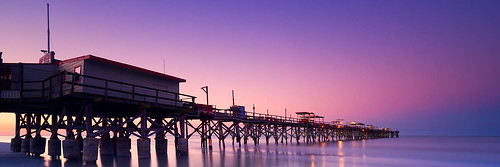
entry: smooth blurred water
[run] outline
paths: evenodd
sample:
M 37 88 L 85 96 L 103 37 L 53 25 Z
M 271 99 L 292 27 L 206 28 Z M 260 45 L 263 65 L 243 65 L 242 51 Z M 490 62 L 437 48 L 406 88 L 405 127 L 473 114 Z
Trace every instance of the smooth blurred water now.
M 120 157 L 116 158 L 112 156 L 108 157 L 100 156 L 95 165 L 85 164 L 89 166 L 144 166 L 148 167 L 167 166 L 189 166 L 196 167 L 207 166 L 211 167 L 222 166 L 291 166 L 377 166 L 500 166 L 500 137 L 404 137 L 398 138 L 379 139 L 356 141 L 346 141 L 306 144 L 275 144 L 272 140 L 269 145 L 265 145 L 265 140 L 261 140 L 261 144 L 256 146 L 249 140 L 248 145 L 232 146 L 230 139 L 226 141 L 226 148 L 218 148 L 218 141 L 214 139 L 212 151 L 201 149 L 199 138 L 193 138 L 189 140 L 189 155 L 181 157 L 175 156 L 175 152 L 173 140 L 169 138 L 168 154 L 155 154 L 154 139 L 151 144 L 152 155 L 151 159 L 137 159 L 136 141 L 132 138 L 132 157 L 128 158 Z M 33 166 L 33 164 L 40 166 L 82 166 L 82 161 L 51 160 L 47 155 L 42 155 L 42 158 L 19 156 L 24 161 L 18 161 L 0 157 L 0 162 L 12 161 L 21 163 L 12 164 L 0 163 L 0 166 Z M 9 152 L 9 147 L 2 146 L 0 152 Z M 10 141 L 10 137 L 1 137 L 0 142 Z M 16 155 L 22 153 L 7 153 Z

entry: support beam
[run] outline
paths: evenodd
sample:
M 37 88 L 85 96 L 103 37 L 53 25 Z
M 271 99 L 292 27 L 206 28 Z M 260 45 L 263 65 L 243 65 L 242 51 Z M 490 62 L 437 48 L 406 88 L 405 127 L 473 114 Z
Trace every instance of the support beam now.
M 92 104 L 90 103 L 85 105 L 85 117 L 86 131 L 87 135 L 85 139 L 83 141 L 83 155 L 82 159 L 87 162 L 94 163 L 97 159 L 99 144 L 99 139 L 96 139 L 93 133 L 93 126 L 92 128 L 93 123 Z M 79 136 L 81 136 L 81 133 L 79 133 Z
M 44 153 L 45 152 L 46 138 L 43 138 L 41 135 L 41 114 L 35 114 L 35 128 L 36 132 L 35 138 L 31 138 L 30 141 L 30 154 L 31 152 L 34 156 L 38 156 Z
M 32 118 L 32 114 L 30 113 L 26 113 L 25 116 L 25 124 L 26 134 L 25 139 L 22 140 L 21 147 L 21 152 L 22 152 L 27 155 L 31 154 L 30 153 L 30 139 L 32 138 L 31 134 Z
M 146 136 L 148 135 L 147 126 L 147 121 L 146 109 L 142 108 L 140 111 L 141 118 L 140 123 L 140 133 L 141 137 L 138 139 L 137 140 L 137 144 L 138 158 L 144 159 L 145 158 L 150 158 L 150 139 Z
M 165 137 L 165 131 L 163 130 L 156 132 L 155 143 L 156 153 L 166 153 L 167 151 L 168 140 Z M 155 122 L 161 126 L 156 128 L 160 128 L 164 126 L 165 126 L 163 122 L 163 118 L 164 119 L 162 115 L 158 115 L 155 120 Z
M 186 125 L 185 116 L 183 115 L 179 117 L 180 136 L 181 137 L 177 139 L 176 147 L 176 151 L 177 155 L 187 155 L 188 153 L 188 140 L 184 137 L 186 137 Z

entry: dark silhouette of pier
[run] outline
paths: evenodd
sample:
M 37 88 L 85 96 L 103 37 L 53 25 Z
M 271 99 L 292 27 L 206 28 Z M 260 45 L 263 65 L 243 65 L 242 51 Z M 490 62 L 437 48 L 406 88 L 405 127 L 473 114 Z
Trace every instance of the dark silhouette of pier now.
M 55 157 L 62 155 L 60 149 L 64 150 L 64 157 L 69 159 L 82 157 L 86 161 L 96 161 L 98 151 L 103 155 L 130 156 L 130 136 L 137 136 L 138 158 L 150 158 L 150 138 L 154 137 L 156 145 L 156 152 L 166 152 L 167 142 L 166 135 L 172 135 L 175 139 L 176 151 L 178 155 L 188 154 L 188 139 L 195 134 L 200 135 L 203 147 L 211 148 L 213 139 L 218 139 L 219 146 L 225 147 L 224 142 L 230 138 L 233 144 L 247 144 L 250 139 L 255 144 L 260 143 L 260 139 L 264 139 L 267 145 L 270 138 L 274 139 L 275 144 L 281 143 L 322 142 L 342 140 L 353 140 L 383 138 L 398 136 L 399 131 L 391 131 L 386 128 L 376 128 L 352 125 L 325 123 L 314 118 L 321 118 L 311 113 L 297 113 L 301 118 L 293 118 L 245 111 L 242 106 L 234 106 L 228 109 L 217 109 L 209 105 L 196 104 L 194 96 L 135 85 L 106 79 L 67 72 L 61 72 L 40 81 L 20 81 L 22 85 L 34 84 L 41 86 L 37 89 L 24 89 L 20 87 L 20 96 L 15 98 L 5 98 L 1 99 L 0 111 L 15 113 L 15 136 L 11 141 L 11 150 L 15 152 L 23 152 L 27 154 L 37 155 L 45 153 L 45 145 L 48 144 L 48 154 Z M 90 79 L 99 81 L 105 84 L 85 84 L 74 80 L 83 80 Z M 107 85 L 118 84 L 132 88 L 128 90 L 111 88 Z M 41 135 L 42 130 L 50 133 L 48 140 Z M 92 88 L 94 93 L 74 90 Z M 63 141 L 59 140 L 58 136 L 64 137 Z M 199 124 L 193 123 L 199 121 Z
M 48 154 L 54 158 L 81 159 L 85 161 L 96 162 L 98 154 L 131 157 L 131 136 L 137 136 L 138 158 L 149 158 L 151 154 L 151 138 L 155 139 L 157 153 L 167 152 L 167 134 L 174 137 L 176 155 L 184 155 L 188 153 L 188 139 L 197 133 L 201 138 L 202 148 L 212 148 L 213 140 L 217 139 L 220 147 L 225 147 L 225 140 L 231 140 L 233 145 L 248 144 L 249 139 L 256 145 L 260 143 L 260 139 L 264 139 L 267 145 L 272 138 L 275 143 L 305 143 L 397 137 L 399 132 L 354 122 L 343 124 L 337 120 L 331 123 L 324 122 L 324 118 L 309 112 L 297 112 L 297 118 L 251 112 L 247 112 L 244 106 L 235 105 L 233 96 L 233 105 L 227 109 L 214 108 L 212 105 L 196 103 L 196 97 L 190 95 L 179 93 L 179 83 L 186 81 L 180 78 L 164 74 L 90 55 L 83 56 L 61 61 L 50 58 L 48 63 L 3 63 L 0 51 L 0 112 L 15 113 L 15 136 L 11 140 L 11 150 L 35 156 L 45 153 L 46 145 Z M 207 95 L 208 104 L 208 87 L 202 87 Z M 50 136 L 42 136 L 46 131 Z

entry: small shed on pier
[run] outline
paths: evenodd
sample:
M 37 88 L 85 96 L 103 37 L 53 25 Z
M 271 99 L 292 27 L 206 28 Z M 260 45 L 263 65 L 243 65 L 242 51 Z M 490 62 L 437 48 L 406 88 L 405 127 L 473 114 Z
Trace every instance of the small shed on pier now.
M 66 60 L 58 61 L 46 64 L 40 63 L 4 63 L 0 62 L 1 80 L 0 85 L 2 88 L 0 94 L 2 98 L 39 97 L 43 97 L 49 95 L 51 97 L 63 95 L 74 92 L 126 99 L 167 104 L 175 102 L 169 99 L 178 99 L 179 89 L 179 83 L 187 81 L 184 79 L 134 66 L 91 55 L 86 55 Z M 53 77 L 60 74 L 60 77 Z

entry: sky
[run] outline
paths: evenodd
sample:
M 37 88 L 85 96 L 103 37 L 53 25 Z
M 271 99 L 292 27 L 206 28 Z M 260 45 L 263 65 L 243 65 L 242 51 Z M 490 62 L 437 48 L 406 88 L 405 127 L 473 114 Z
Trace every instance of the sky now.
M 336 1 L 332 0 L 214 1 L 97 1 L 21 1 L 8 0 L 0 2 L 0 49 L 4 63 L 37 62 L 42 55 L 40 50 L 47 48 L 46 2 L 50 3 L 51 49 L 56 52 L 56 59 L 63 60 L 89 54 L 159 72 L 164 71 L 168 74 L 186 79 L 180 86 L 181 93 L 197 96 L 197 102 L 205 103 L 205 93 L 199 88 L 209 86 L 210 103 L 220 108 L 227 108 L 232 104 L 231 90 L 235 91 L 236 104 L 245 106 L 249 111 L 255 103 L 257 112 L 284 115 L 285 107 L 289 114 L 299 111 L 308 111 L 324 116 L 327 122 L 341 117 L 347 121 L 356 121 L 400 130 L 402 135 L 500 136 L 500 104 L 500 1 L 462 0 L 434 0 Z M 14 135 L 13 114 L 2 113 L 0 119 L 1 135 Z

